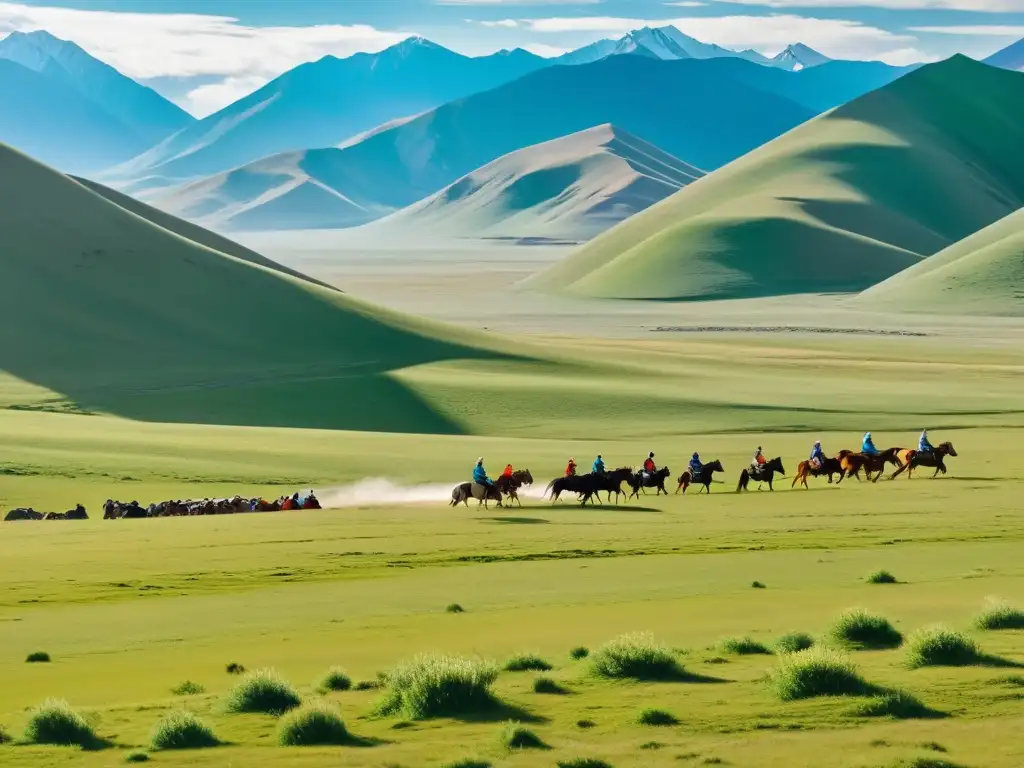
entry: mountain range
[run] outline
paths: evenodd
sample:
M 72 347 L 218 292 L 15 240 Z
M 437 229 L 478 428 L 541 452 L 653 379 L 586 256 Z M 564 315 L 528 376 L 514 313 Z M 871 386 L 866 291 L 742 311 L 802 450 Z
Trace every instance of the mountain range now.
M 985 63 L 1005 69 L 1024 72 L 1024 38 L 1002 50 L 985 60 Z

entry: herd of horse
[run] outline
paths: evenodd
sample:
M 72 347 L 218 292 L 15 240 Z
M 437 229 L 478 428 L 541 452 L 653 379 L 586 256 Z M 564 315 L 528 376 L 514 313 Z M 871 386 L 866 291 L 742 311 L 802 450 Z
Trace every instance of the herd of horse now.
M 910 478 L 918 467 L 935 468 L 932 477 L 947 473 L 945 458 L 958 456 L 952 444 L 946 441 L 930 452 L 895 447 L 873 454 L 843 450 L 833 457 L 828 457 L 819 465 L 808 460 L 799 463 L 791 487 L 801 486 L 808 488 L 808 477 L 827 477 L 830 484 L 838 474 L 837 485 L 851 475 L 860 481 L 862 470 L 868 481 L 877 482 L 889 464 L 897 467 L 889 479 L 894 479 L 905 472 Z M 600 493 L 605 491 L 609 504 L 614 493 L 616 505 L 620 496 L 625 496 L 627 502 L 650 488 L 656 489 L 656 495 L 668 494 L 666 483 L 672 474 L 666 466 L 652 473 L 638 471 L 631 467 L 622 467 L 605 472 L 563 476 L 554 479 L 546 486 L 543 496 L 557 503 L 564 493 L 574 493 L 581 504 L 602 502 Z M 530 470 L 524 469 L 500 477 L 489 486 L 468 482 L 456 486 L 452 491 L 451 506 L 466 505 L 471 498 L 486 507 L 492 500 L 499 506 L 515 503 L 522 507 L 519 490 L 534 483 Z M 786 476 L 781 456 L 741 470 L 736 492 L 748 491 L 750 483 L 766 484 L 773 492 L 775 476 Z M 687 469 L 677 479 L 676 493 L 685 493 L 690 486 L 700 486 L 699 492 L 710 493 L 715 474 L 726 471 L 718 459 L 705 463 L 697 478 Z
M 272 502 L 262 498 L 247 498 L 237 495 L 231 498 L 191 500 L 170 500 L 143 506 L 138 501 L 122 502 L 109 499 L 103 505 L 103 519 L 130 519 L 229 514 L 316 509 L 323 508 L 313 492 L 301 499 L 298 493 L 291 496 L 284 495 Z M 8 511 L 4 521 L 53 520 L 88 520 L 86 508 L 79 503 L 75 508 L 66 512 L 40 512 L 30 508 L 18 508 Z

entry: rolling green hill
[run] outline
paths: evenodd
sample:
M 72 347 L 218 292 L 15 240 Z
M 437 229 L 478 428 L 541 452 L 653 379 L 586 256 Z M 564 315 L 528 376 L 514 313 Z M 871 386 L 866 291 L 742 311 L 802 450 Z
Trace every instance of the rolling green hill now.
M 869 289 L 851 302 L 866 309 L 900 310 L 918 312 L 1016 316 L 1024 316 L 1024 208 L 916 265 Z
M 334 290 L 283 273 L 274 264 L 209 248 L 215 236 L 188 238 L 184 227 L 159 226 L 39 163 L 0 144 L 0 177 L 16 181 L 0 185 L 0 230 L 5 234 L 0 254 L 0 284 L 17 288 L 4 293 L 7 321 L 0 326 L 0 370 L 64 398 L 52 403 L 32 404 L 32 408 L 107 412 L 138 419 L 223 424 L 325 427 L 412 432 L 455 432 L 460 428 L 391 375 L 392 371 L 441 360 L 494 358 L 498 356 L 474 345 L 470 334 L 432 326 L 361 304 Z
M 611 298 L 717 299 L 803 293 L 862 291 L 1024 206 L 1024 76 L 958 57 L 921 69 L 806 124 L 730 164 L 593 240 L 567 259 L 526 282 L 529 288 Z

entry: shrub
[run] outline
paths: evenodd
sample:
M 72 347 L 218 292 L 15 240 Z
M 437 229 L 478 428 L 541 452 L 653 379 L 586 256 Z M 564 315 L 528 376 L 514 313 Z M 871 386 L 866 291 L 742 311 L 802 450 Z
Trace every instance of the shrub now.
M 213 731 L 192 712 L 181 710 L 167 715 L 156 724 L 151 740 L 151 744 L 154 749 L 161 750 L 192 749 L 206 748 L 216 746 L 220 743 Z
M 854 710 L 854 715 L 862 717 L 887 717 L 897 719 L 908 719 L 928 717 L 936 714 L 914 696 L 904 691 L 888 691 L 872 698 L 865 702 Z
M 592 658 L 592 670 L 599 676 L 612 679 L 630 679 L 642 681 L 656 681 L 682 679 L 685 675 L 685 671 L 668 649 L 656 644 L 649 634 L 633 634 L 619 637 L 607 643 L 596 651 Z
M 240 675 L 245 672 L 245 668 L 243 665 L 236 663 L 230 663 L 226 665 L 226 672 L 229 674 Z
M 0 745 L 9 743 L 13 740 L 11 736 L 0 726 Z
M 581 660 L 589 656 L 589 649 L 583 646 L 579 646 L 572 649 L 569 654 L 571 659 L 576 660 Z
M 325 702 L 316 702 L 291 711 L 281 718 L 278 731 L 278 742 L 283 746 L 320 746 L 343 745 L 351 742 L 352 738 L 338 712 Z
M 830 637 L 839 644 L 850 648 L 861 649 L 875 649 L 899 647 L 903 639 L 901 634 L 886 618 L 868 613 L 862 609 L 851 609 L 842 613 L 835 621 L 830 631 Z
M 347 691 L 352 688 L 352 682 L 349 676 L 339 667 L 331 667 L 316 685 L 316 689 L 322 693 L 330 692 Z
M 407 719 L 413 720 L 469 714 L 493 707 L 496 702 L 490 690 L 499 673 L 493 663 L 456 657 L 434 656 L 421 656 L 399 666 L 385 676 L 387 690 L 375 710 L 378 715 L 402 715 Z
M 472 758 L 468 758 L 446 764 L 443 768 L 491 768 L 491 763 L 485 761 Z
M 963 768 L 962 766 L 944 759 L 932 757 L 916 757 L 898 760 L 893 766 L 893 768 Z
M 778 653 L 793 653 L 811 648 L 814 644 L 814 640 L 809 634 L 798 632 L 793 632 L 782 636 L 776 641 L 775 648 Z
M 720 641 L 718 646 L 722 652 L 737 655 L 771 654 L 771 652 L 765 645 L 749 637 L 728 637 Z
M 898 582 L 895 576 L 886 570 L 878 570 L 869 575 L 866 580 L 868 584 L 894 584 Z
M 589 729 L 595 727 L 596 725 L 594 722 L 588 719 L 581 719 L 576 722 L 576 727 L 582 729 Z
M 677 725 L 679 722 L 677 718 L 667 711 L 653 708 L 646 708 L 640 712 L 637 718 L 637 723 L 641 725 L 650 726 L 670 726 Z
M 985 610 L 975 619 L 975 625 L 979 628 L 985 630 L 1001 630 L 1024 629 L 1024 611 L 1018 609 L 1004 601 L 990 599 Z
M 192 695 L 198 695 L 204 693 L 205 689 L 201 684 L 187 680 L 170 690 L 175 695 L 181 696 Z
M 65 701 L 48 699 L 41 705 L 31 710 L 25 732 L 26 741 L 37 744 L 90 747 L 99 742 L 91 725 Z
M 649 741 L 651 742 L 646 742 L 640 745 L 640 749 L 645 750 L 657 750 L 662 749 L 665 745 L 659 742 L 653 741 Z
M 553 666 L 537 655 L 529 653 L 518 653 L 507 660 L 504 666 L 504 670 L 510 672 L 533 671 L 549 671 Z
M 548 747 L 533 731 L 516 722 L 509 722 L 504 726 L 500 739 L 502 745 L 506 750 L 523 749 L 547 749 Z
M 569 693 L 568 689 L 562 686 L 554 680 L 548 677 L 539 677 L 534 680 L 533 687 L 534 692 L 540 694 L 548 694 L 563 695 Z
M 757 589 L 765 589 L 766 585 L 764 583 L 755 580 L 751 583 L 751 587 Z
M 128 753 L 125 757 L 125 762 L 132 763 L 140 763 L 149 761 L 150 758 L 147 752 L 140 750 L 135 750 Z
M 263 669 L 247 674 L 228 695 L 226 706 L 228 711 L 234 713 L 263 713 L 279 715 L 301 705 L 301 698 L 294 688 L 271 669 Z
M 608 762 L 594 758 L 576 758 L 565 761 L 559 761 L 555 764 L 560 768 L 613 768 Z
M 461 613 L 465 612 L 464 608 L 460 605 L 456 603 L 450 603 L 446 608 L 446 612 L 451 613 Z
M 26 658 L 26 663 L 48 663 L 52 660 L 47 652 L 41 651 L 37 651 L 28 654 Z
M 975 642 L 962 633 L 943 627 L 932 627 L 916 631 L 905 643 L 906 662 L 911 669 L 929 666 L 966 666 L 980 663 L 983 659 L 983 655 Z
M 846 658 L 833 650 L 817 648 L 807 650 L 781 656 L 776 666 L 769 674 L 769 681 L 775 693 L 781 700 L 786 701 L 822 696 L 863 694 L 870 688 L 857 672 L 855 666 Z
M 382 682 L 379 680 L 361 680 L 354 685 L 354 690 L 359 691 L 377 690 L 382 687 Z

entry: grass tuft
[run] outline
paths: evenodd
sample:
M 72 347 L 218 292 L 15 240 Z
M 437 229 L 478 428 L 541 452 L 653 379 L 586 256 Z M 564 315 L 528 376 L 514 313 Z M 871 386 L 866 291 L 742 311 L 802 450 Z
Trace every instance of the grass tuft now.
M 546 749 L 550 748 L 533 731 L 516 722 L 509 722 L 504 726 L 500 738 L 501 745 L 507 750 L 534 749 Z
M 386 675 L 387 690 L 375 709 L 376 714 L 382 716 L 401 715 L 410 720 L 419 720 L 437 717 L 466 715 L 492 708 L 497 703 L 490 689 L 499 674 L 496 666 L 490 662 L 443 656 L 420 656 L 397 667 Z
M 673 726 L 679 724 L 679 720 L 673 715 L 667 711 L 654 708 L 646 708 L 640 712 L 637 718 L 637 723 L 641 725 L 650 726 Z
M 459 604 L 455 603 L 451 603 L 445 609 L 447 613 L 451 613 L 455 614 L 464 613 L 465 609 Z
M 861 717 L 870 717 L 900 719 L 911 719 L 933 717 L 936 713 L 911 694 L 898 690 L 885 692 L 868 700 L 854 710 L 853 715 Z
M 975 619 L 975 624 L 979 629 L 988 630 L 1005 630 L 1024 629 L 1024 611 L 1018 609 L 1006 602 L 1001 600 L 990 599 L 985 609 Z
M 963 633 L 943 627 L 939 626 L 919 630 L 909 637 L 905 645 L 906 664 L 913 669 L 929 666 L 969 666 L 984 662 L 984 657 L 976 643 Z
M 569 690 L 561 685 L 551 678 L 542 676 L 535 679 L 533 685 L 534 693 L 543 694 L 564 695 L 569 693 Z
M 925 742 L 918 745 L 920 749 L 923 749 L 942 753 L 946 753 L 948 750 L 942 745 L 936 742 L 932 741 L 933 742 Z
M 642 743 L 639 748 L 642 750 L 657 750 L 662 749 L 665 745 L 659 742 L 653 741 Z
M 728 637 L 723 639 L 719 642 L 718 647 L 723 653 L 739 655 L 771 654 L 771 650 L 763 644 L 749 637 Z
M 632 634 L 622 636 L 607 643 L 596 651 L 592 658 L 592 669 L 598 676 L 611 679 L 629 679 L 641 681 L 658 681 L 677 680 L 686 676 L 683 668 L 668 649 L 655 643 L 652 636 L 647 634 Z
M 870 584 L 896 584 L 898 581 L 895 576 L 888 571 L 883 569 L 874 572 L 867 577 L 866 581 Z
M 11 743 L 13 740 L 11 736 L 0 726 L 0 745 Z
M 594 758 L 576 758 L 564 761 L 559 761 L 555 764 L 560 768 L 613 768 L 610 764 L 602 760 Z
M 884 617 L 868 613 L 862 609 L 857 608 L 845 611 L 836 619 L 829 633 L 832 640 L 839 644 L 852 649 L 878 649 L 898 647 L 902 642 L 903 638 L 900 632 Z
M 350 677 L 339 667 L 331 667 L 319 681 L 315 687 L 320 693 L 347 691 L 352 688 L 352 682 Z
M 814 646 L 814 641 L 810 634 L 798 632 L 793 632 L 782 636 L 775 642 L 775 650 L 779 653 L 794 653 L 800 651 L 806 650 Z
M 36 651 L 28 654 L 26 658 L 26 663 L 47 663 L 51 662 L 51 657 L 47 652 L 41 651 Z
M 151 745 L 154 749 L 163 750 L 196 749 L 214 747 L 220 743 L 212 730 L 193 713 L 185 710 L 181 710 L 168 714 L 157 723 L 151 738 Z
M 279 715 L 301 705 L 301 698 L 295 689 L 272 669 L 262 669 L 247 674 L 228 695 L 226 706 L 228 713 L 263 713 Z
M 246 668 L 242 665 L 237 663 L 228 663 L 225 669 L 228 674 L 239 675 L 244 674 Z
M 353 688 L 356 691 L 362 691 L 377 690 L 383 687 L 381 680 L 361 680 L 356 683 Z
M 833 650 L 820 648 L 813 648 L 807 650 L 781 656 L 776 666 L 769 674 L 770 685 L 780 700 L 787 701 L 823 696 L 858 695 L 868 692 L 870 687 L 859 674 L 850 660 Z
M 492 764 L 486 761 L 473 758 L 466 758 L 445 764 L 442 768 L 492 768 Z
M 928 756 L 922 756 L 920 757 L 906 758 L 898 760 L 893 764 L 893 768 L 964 768 L 961 765 L 944 759 Z
M 350 744 L 353 739 L 338 712 L 325 702 L 314 702 L 291 711 L 281 718 L 278 730 L 278 743 L 283 746 L 329 746 Z
M 133 750 L 125 755 L 125 762 L 130 763 L 140 763 L 150 761 L 150 756 L 146 751 L 140 750 Z
M 186 680 L 177 686 L 171 689 L 172 694 L 179 696 L 199 695 L 205 692 L 205 688 L 201 684 L 188 680 Z
M 519 653 L 506 660 L 504 667 L 504 671 L 512 672 L 533 671 L 548 671 L 552 669 L 552 665 L 536 654 L 528 653 Z
M 79 746 L 87 748 L 94 746 L 99 741 L 92 727 L 81 714 L 71 708 L 67 701 L 48 699 L 41 705 L 31 710 L 25 732 L 25 740 L 30 743 L 64 746 Z
M 751 587 L 755 589 L 766 589 L 766 584 L 756 580 L 751 583 Z
M 581 660 L 587 658 L 589 655 L 589 649 L 583 646 L 579 646 L 572 649 L 569 654 L 571 659 L 576 660 Z
M 587 719 L 581 719 L 576 722 L 576 727 L 582 729 L 588 729 L 596 727 L 596 723 L 591 720 Z

